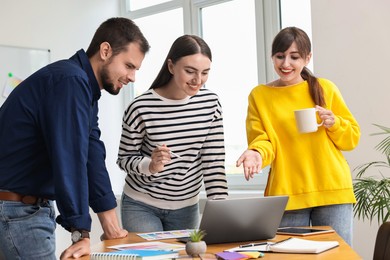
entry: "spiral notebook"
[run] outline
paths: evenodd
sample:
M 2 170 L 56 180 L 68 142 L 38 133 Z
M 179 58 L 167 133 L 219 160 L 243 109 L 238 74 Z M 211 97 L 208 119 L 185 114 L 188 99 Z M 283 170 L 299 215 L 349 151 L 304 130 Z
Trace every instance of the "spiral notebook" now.
M 110 252 L 99 252 L 101 253 L 96 252 L 90 254 L 90 260 L 113 260 L 117 259 L 124 260 L 154 260 L 171 259 L 175 259 L 179 255 L 177 251 L 157 250 L 145 250 L 129 249 L 125 250 Z

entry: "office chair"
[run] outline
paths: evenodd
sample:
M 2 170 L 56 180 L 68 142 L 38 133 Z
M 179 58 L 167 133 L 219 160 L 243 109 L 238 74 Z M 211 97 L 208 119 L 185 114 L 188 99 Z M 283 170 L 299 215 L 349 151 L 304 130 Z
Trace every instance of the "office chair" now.
M 374 251 L 373 260 L 386 260 L 390 259 L 390 222 L 385 222 L 379 227 L 376 239 Z

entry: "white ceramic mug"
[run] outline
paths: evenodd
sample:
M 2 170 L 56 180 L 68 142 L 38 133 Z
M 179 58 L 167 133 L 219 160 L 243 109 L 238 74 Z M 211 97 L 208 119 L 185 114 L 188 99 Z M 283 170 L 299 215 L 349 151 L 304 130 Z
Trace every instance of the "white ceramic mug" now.
M 307 109 L 294 110 L 295 118 L 298 130 L 301 133 L 306 133 L 315 132 L 317 131 L 319 126 L 320 126 L 324 123 L 322 122 L 318 124 L 317 122 L 317 118 L 316 114 L 317 110 L 314 108 L 305 108 Z

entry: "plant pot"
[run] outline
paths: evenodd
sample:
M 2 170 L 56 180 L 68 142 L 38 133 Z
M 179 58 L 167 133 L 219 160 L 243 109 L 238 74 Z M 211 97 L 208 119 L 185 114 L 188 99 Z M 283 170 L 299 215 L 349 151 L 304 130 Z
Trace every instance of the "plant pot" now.
M 207 248 L 207 246 L 205 242 L 204 241 L 194 242 L 188 241 L 186 244 L 185 249 L 187 254 L 191 256 L 198 256 L 199 254 L 203 254 L 206 252 Z

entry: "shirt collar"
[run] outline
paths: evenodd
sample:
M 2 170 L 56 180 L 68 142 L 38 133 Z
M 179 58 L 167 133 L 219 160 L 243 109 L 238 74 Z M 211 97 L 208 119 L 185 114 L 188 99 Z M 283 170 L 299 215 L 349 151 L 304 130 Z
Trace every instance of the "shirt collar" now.
M 75 55 L 70 58 L 70 59 L 74 60 L 80 64 L 82 69 L 85 71 L 88 77 L 91 88 L 93 92 L 93 97 L 95 101 L 99 100 L 101 96 L 101 91 L 98 83 L 94 73 L 90 62 L 84 50 L 80 49 Z

